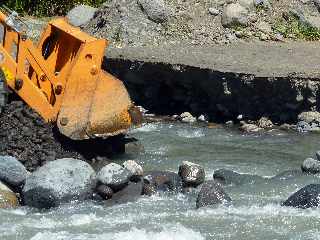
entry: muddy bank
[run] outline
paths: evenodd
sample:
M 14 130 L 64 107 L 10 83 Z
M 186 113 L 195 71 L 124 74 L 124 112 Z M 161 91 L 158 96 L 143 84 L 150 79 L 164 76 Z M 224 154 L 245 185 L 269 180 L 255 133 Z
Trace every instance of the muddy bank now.
M 278 77 L 259 77 L 253 74 L 249 74 L 217 71 L 209 69 L 183 65 L 176 65 L 128 60 L 117 58 L 107 58 L 104 64 L 104 68 L 124 81 L 132 98 L 137 104 L 149 109 L 154 113 L 167 115 L 178 114 L 182 112 L 188 111 L 198 116 L 204 114 L 208 116 L 211 121 L 219 122 L 230 120 L 235 120 L 239 115 L 243 115 L 245 119 L 256 120 L 263 116 L 267 116 L 275 122 L 281 123 L 286 122 L 295 122 L 299 113 L 309 110 L 319 110 L 319 92 L 320 78 L 317 76 L 306 76 L 290 75 Z

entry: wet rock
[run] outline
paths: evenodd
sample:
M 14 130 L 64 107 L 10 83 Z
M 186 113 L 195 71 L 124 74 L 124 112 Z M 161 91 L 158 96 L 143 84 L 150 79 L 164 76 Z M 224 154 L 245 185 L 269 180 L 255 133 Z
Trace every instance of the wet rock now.
M 260 118 L 257 124 L 258 127 L 261 128 L 265 129 L 272 128 L 273 126 L 273 124 L 271 120 L 265 117 L 261 117 L 263 118 Z
M 131 182 L 125 188 L 118 192 L 114 194 L 113 194 L 112 198 L 106 201 L 106 205 L 111 206 L 119 204 L 124 204 L 130 202 L 134 202 L 138 200 L 141 196 L 143 192 L 143 182 L 141 181 L 137 183 Z
M 1 181 L 0 183 L 0 208 L 2 209 L 9 208 L 13 208 L 18 206 L 19 204 L 19 202 L 16 194 L 9 188 L 4 184 Z
M 196 187 L 203 183 L 205 180 L 205 172 L 204 168 L 197 164 L 190 162 L 186 161 L 185 160 L 179 168 L 179 175 L 181 178 L 183 182 L 184 187 Z
M 145 152 L 145 151 L 144 147 L 140 141 L 130 141 L 132 142 L 125 143 L 125 153 L 131 155 L 136 156 L 138 154 Z
M 182 187 L 183 185 L 182 180 L 179 175 L 173 172 L 165 171 L 150 171 L 145 173 L 145 175 L 143 179 L 144 183 L 144 187 L 143 194 L 146 195 L 152 195 L 158 192 L 180 192 L 182 191 Z
M 320 151 L 317 151 L 316 153 L 316 157 L 319 162 L 320 160 Z
M 244 7 L 242 6 L 238 3 L 235 3 L 227 5 L 223 12 L 221 20 L 224 27 L 232 27 L 241 25 L 243 26 L 247 26 L 248 22 L 248 10 Z
M 269 179 L 272 180 L 287 180 L 297 177 L 304 175 L 302 171 L 300 170 L 289 170 L 282 172 L 271 178 Z
M 241 130 L 247 133 L 258 132 L 262 130 L 264 130 L 258 126 L 254 124 L 251 124 L 242 122 L 240 127 L 240 131 Z
M 185 112 L 181 114 L 180 117 L 182 122 L 187 123 L 193 123 L 197 121 L 197 119 L 193 116 L 192 115 L 192 114 L 188 112 Z
M 131 176 L 130 180 L 135 182 L 140 181 L 142 177 L 144 172 L 142 166 L 140 165 L 136 162 L 132 160 L 128 160 L 123 163 L 123 167 L 131 172 L 132 176 Z
M 214 170 L 213 178 L 215 181 L 225 185 L 234 185 L 251 184 L 265 181 L 266 180 L 262 177 L 257 175 L 243 174 L 238 173 L 230 170 L 224 169 L 220 169 L 215 171 Z
M 78 27 L 87 23 L 93 18 L 95 13 L 97 10 L 97 9 L 90 6 L 84 5 L 79 5 L 75 7 L 68 12 L 67 16 L 66 16 L 70 24 L 74 25 L 74 26 Z
M 0 156 L 0 180 L 11 186 L 15 188 L 18 187 L 22 186 L 25 182 L 27 175 L 27 171 L 24 165 L 15 158 L 14 157 L 6 156 Z
M 282 130 L 286 131 L 290 130 L 294 128 L 295 127 L 289 124 L 283 124 L 281 125 L 280 125 L 279 129 Z
M 163 0 L 138 0 L 138 3 L 150 19 L 154 21 L 154 22 L 161 23 L 166 22 L 168 21 L 171 14 L 171 10 L 169 8 Z
M 206 116 L 205 115 L 201 115 L 198 117 L 198 121 L 201 122 L 208 122 L 208 120 Z
M 303 121 L 299 121 L 296 126 L 296 130 L 301 133 L 309 132 L 313 129 L 312 128 L 308 123 Z
M 199 208 L 211 205 L 222 204 L 230 203 L 231 202 L 231 198 L 229 196 L 224 190 L 220 184 L 212 180 L 208 181 L 206 181 L 202 186 L 197 198 L 196 203 L 196 207 Z
M 307 160 L 306 158 L 302 164 L 301 168 L 303 172 L 314 174 L 316 174 L 320 172 L 320 161 L 316 160 L 312 158 L 307 158 Z
M 286 206 L 291 207 L 300 208 L 304 209 L 317 207 L 319 206 L 320 188 L 320 184 L 311 184 L 304 187 L 289 197 L 286 201 L 282 203 L 282 206 Z
M 93 159 L 91 165 L 95 171 L 96 172 L 98 172 L 104 167 L 111 163 L 111 160 L 103 157 L 95 157 L 97 158 Z
M 108 186 L 112 188 L 115 192 L 120 190 L 125 187 L 128 183 L 130 178 L 131 178 L 132 174 L 130 171 L 117 164 L 113 163 L 110 164 L 104 167 L 98 172 L 97 177 L 98 182 Z
M 23 199 L 26 205 L 38 208 L 45 208 L 56 207 L 63 203 L 66 203 L 75 200 L 83 200 L 91 198 L 93 194 L 93 191 L 96 185 L 96 174 L 90 165 L 86 162 L 74 159 L 67 158 L 65 159 L 60 159 L 46 164 L 38 169 L 29 176 L 27 177 L 25 185 L 22 192 Z
M 99 185 L 96 189 L 96 191 L 100 197 L 104 200 L 106 200 L 111 199 L 114 193 L 112 189 L 109 187 L 103 184 Z

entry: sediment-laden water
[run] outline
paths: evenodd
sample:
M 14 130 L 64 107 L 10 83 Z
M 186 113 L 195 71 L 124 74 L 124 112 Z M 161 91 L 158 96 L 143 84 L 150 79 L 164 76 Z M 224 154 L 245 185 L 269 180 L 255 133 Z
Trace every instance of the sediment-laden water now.
M 246 184 L 239 186 L 230 186 L 224 187 L 233 200 L 233 205 L 195 209 L 195 194 L 183 195 L 161 195 L 150 197 L 142 197 L 138 202 L 112 207 L 107 207 L 94 202 L 75 203 L 47 211 L 40 211 L 25 207 L 13 210 L 0 210 L 0 239 L 9 240 L 129 240 L 168 240 L 237 239 L 318 239 L 320 235 L 320 211 L 316 209 L 303 210 L 284 207 L 280 206 L 281 201 L 285 200 L 289 195 L 303 186 L 312 183 L 319 183 L 320 179 L 316 176 L 303 176 L 287 180 L 275 180 L 252 184 Z M 153 123 L 133 131 L 132 135 L 141 140 L 145 148 L 145 152 L 138 155 L 137 161 L 143 165 L 146 170 L 152 170 L 156 169 L 177 171 L 180 163 L 185 160 L 199 163 L 205 168 L 208 180 L 212 178 L 213 171 L 222 167 L 242 173 L 247 173 L 270 177 L 286 170 L 299 169 L 304 158 L 311 156 L 319 149 L 319 135 L 301 135 L 276 131 L 264 134 L 254 135 L 243 135 L 236 130 L 219 128 L 212 129 L 176 124 Z

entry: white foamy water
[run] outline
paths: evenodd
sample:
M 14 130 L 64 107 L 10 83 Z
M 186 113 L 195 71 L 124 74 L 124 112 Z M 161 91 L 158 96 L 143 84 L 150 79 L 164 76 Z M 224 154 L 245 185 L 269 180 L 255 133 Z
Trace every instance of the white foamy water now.
M 13 210 L 0 210 L 0 240 L 184 240 L 255 240 L 259 239 L 300 240 L 319 239 L 320 209 L 296 209 L 281 206 L 281 202 L 287 199 L 293 192 L 310 183 L 320 183 L 320 177 L 304 176 L 286 180 L 279 180 L 250 184 L 224 186 L 225 190 L 232 199 L 232 206 L 213 206 L 200 209 L 196 209 L 197 191 L 193 191 L 189 194 L 160 194 L 150 197 L 142 197 L 136 202 L 111 207 L 107 207 L 100 203 L 90 202 L 68 204 L 48 211 L 41 211 L 24 207 Z M 224 168 L 241 173 L 246 173 L 264 176 L 274 176 L 286 170 L 300 169 L 301 162 L 307 157 L 313 157 L 319 146 L 319 135 L 305 135 L 270 133 L 263 135 L 243 135 L 234 130 L 197 128 L 186 124 L 146 124 L 141 128 L 131 131 L 133 137 L 140 139 L 146 150 L 135 158 L 147 170 L 168 170 L 177 172 L 179 164 L 183 161 L 190 161 L 202 165 L 206 171 L 206 179 L 212 179 L 213 172 L 217 169 Z

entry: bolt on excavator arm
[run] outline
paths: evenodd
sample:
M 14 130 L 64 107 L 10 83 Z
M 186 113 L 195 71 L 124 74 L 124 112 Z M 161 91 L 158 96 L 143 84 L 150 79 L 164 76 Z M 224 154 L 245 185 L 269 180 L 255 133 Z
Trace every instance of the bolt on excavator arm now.
M 123 83 L 110 74 L 101 69 L 102 62 L 108 42 L 102 39 L 97 39 L 68 24 L 64 18 L 59 18 L 50 22 L 42 35 L 36 48 L 33 43 L 19 27 L 15 26 L 15 15 L 9 17 L 0 11 L 0 67 L 5 76 L 5 84 L 20 96 L 26 103 L 43 117 L 47 122 L 55 122 L 61 133 L 72 139 L 77 140 L 99 137 L 105 138 L 127 132 L 130 127 L 141 124 L 141 113 L 133 104 Z

